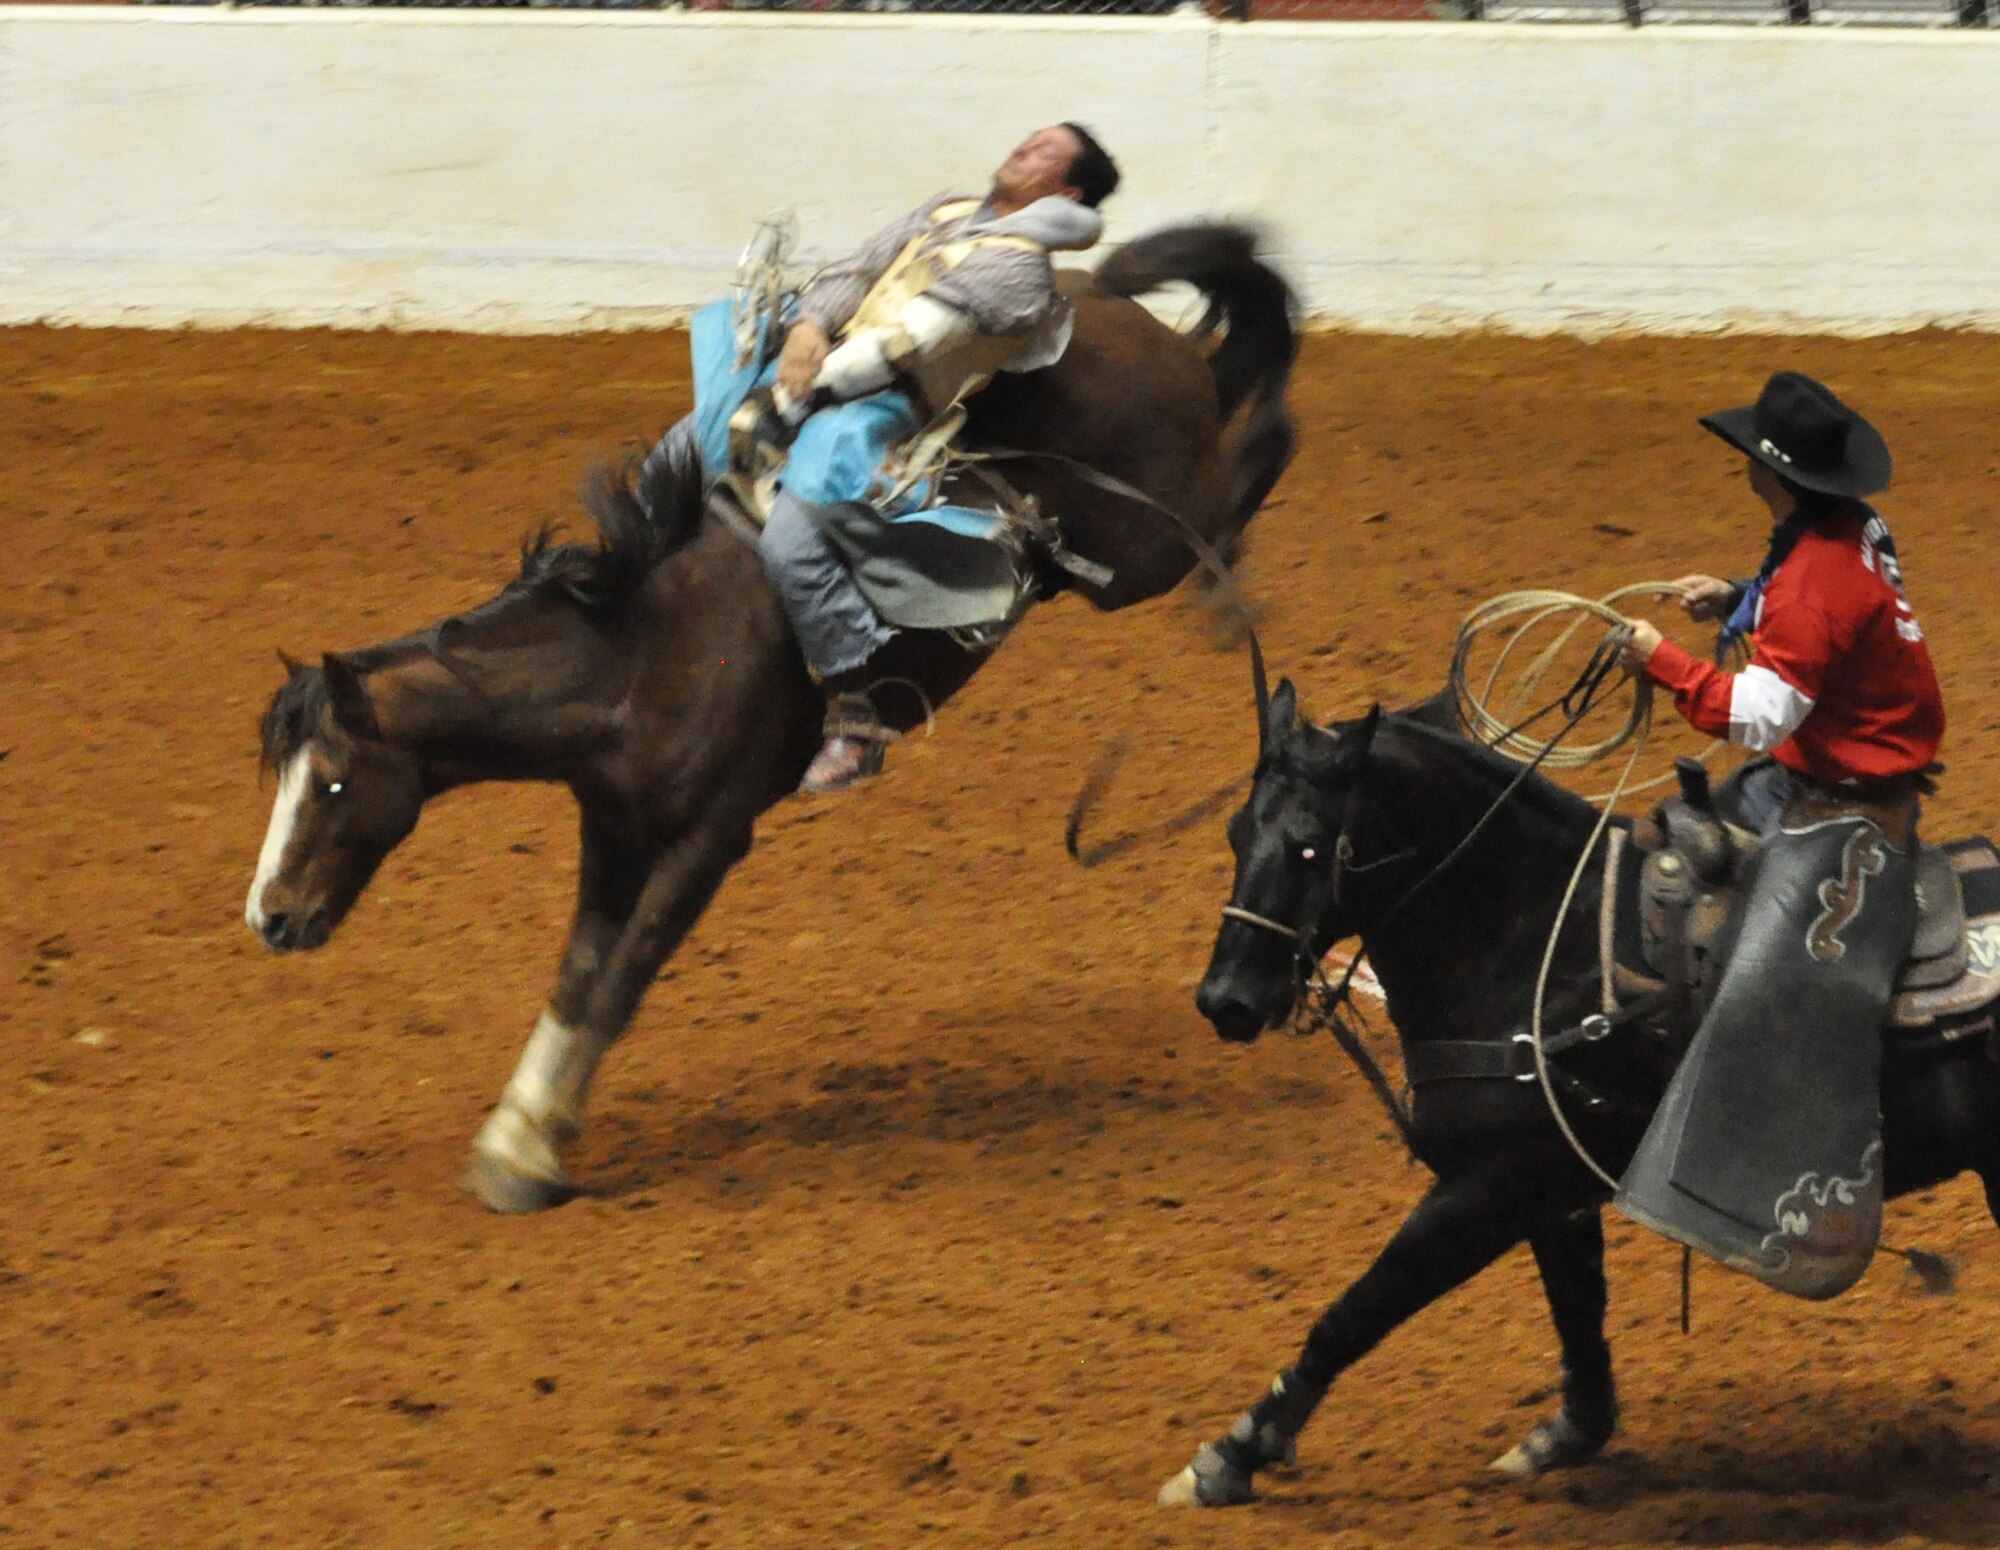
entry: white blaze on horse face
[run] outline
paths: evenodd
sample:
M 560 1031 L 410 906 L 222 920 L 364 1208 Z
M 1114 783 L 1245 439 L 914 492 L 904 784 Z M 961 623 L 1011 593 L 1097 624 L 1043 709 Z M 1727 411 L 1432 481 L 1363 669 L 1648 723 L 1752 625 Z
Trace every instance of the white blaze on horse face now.
M 246 903 L 245 920 L 251 929 L 261 934 L 266 920 L 266 912 L 262 903 L 264 892 L 281 867 L 309 781 L 309 750 L 301 749 L 286 765 L 281 775 L 272 813 Z

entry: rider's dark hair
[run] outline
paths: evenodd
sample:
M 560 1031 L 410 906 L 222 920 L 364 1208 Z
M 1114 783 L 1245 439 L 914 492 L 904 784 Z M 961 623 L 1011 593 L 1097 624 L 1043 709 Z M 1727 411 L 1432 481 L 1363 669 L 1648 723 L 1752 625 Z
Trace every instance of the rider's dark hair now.
M 1088 129 L 1078 123 L 1066 121 L 1060 126 L 1073 134 L 1079 142 L 1079 150 L 1072 162 L 1069 172 L 1069 183 L 1079 190 L 1082 204 L 1095 208 L 1115 191 L 1120 181 L 1120 174 L 1116 163 Z
M 1853 504 L 1853 497 L 1812 490 L 1796 483 L 1780 474 L 1779 481 L 1794 501 L 1794 514 L 1808 525 L 1817 525 Z

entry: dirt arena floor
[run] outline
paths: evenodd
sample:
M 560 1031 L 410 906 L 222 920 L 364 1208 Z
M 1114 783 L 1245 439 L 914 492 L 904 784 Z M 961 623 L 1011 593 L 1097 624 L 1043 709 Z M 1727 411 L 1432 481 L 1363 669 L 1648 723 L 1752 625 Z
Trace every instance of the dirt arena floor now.
M 506 1078 L 552 974 L 570 902 L 573 820 L 560 792 L 485 787 L 440 802 L 327 951 L 273 959 L 241 921 L 270 795 L 255 778 L 254 723 L 281 674 L 272 654 L 361 645 L 481 599 L 512 574 L 514 541 L 544 516 L 568 516 L 585 462 L 654 430 L 687 401 L 679 335 L 527 340 L 336 334 L 140 335 L 0 332 L 0 975 L 0 1180 L 0 1546 L 983 1546 L 1031 1540 L 1073 1547 L 1991 1545 L 2000 1541 L 2000 1237 L 1971 1178 L 1891 1208 L 1890 1234 L 1961 1260 L 1958 1294 L 1927 1298 L 1893 1259 L 1832 1306 L 1808 1306 L 1698 1267 L 1693 1337 L 1677 1332 L 1677 1254 L 1623 1224 L 1612 1226 L 1613 1321 L 1626 1425 L 1604 1463 L 1524 1490 L 1483 1471 L 1553 1403 L 1555 1341 L 1525 1252 L 1410 1325 L 1341 1384 L 1260 1506 L 1224 1515 L 1157 1511 L 1152 1492 L 1289 1361 L 1316 1311 L 1365 1266 L 1424 1183 L 1331 1045 L 1277 1036 L 1248 1051 L 1220 1045 L 1191 1006 L 1230 872 L 1219 821 L 1087 873 L 1062 854 L 1064 812 L 1096 749 L 1118 732 L 1149 740 L 1105 823 L 1155 819 L 1246 769 L 1255 740 L 1244 660 L 1212 651 L 1174 600 L 1113 618 L 1065 602 L 1032 619 L 941 721 L 861 794 L 780 808 L 610 1064 L 577 1166 L 590 1194 L 539 1219 L 491 1217 L 455 1185 L 467 1142 Z M 1313 339 L 1298 390 L 1305 453 L 1257 530 L 1254 574 L 1273 657 L 1328 715 L 1433 689 L 1460 612 L 1498 590 L 1750 569 L 1761 532 L 1735 458 L 1693 424 L 1789 363 L 1827 377 L 1875 417 L 1900 457 L 1891 515 L 1952 707 L 1951 776 L 1931 832 L 2000 831 L 2000 627 L 1993 610 L 2000 340 L 1924 334 L 1870 342 Z

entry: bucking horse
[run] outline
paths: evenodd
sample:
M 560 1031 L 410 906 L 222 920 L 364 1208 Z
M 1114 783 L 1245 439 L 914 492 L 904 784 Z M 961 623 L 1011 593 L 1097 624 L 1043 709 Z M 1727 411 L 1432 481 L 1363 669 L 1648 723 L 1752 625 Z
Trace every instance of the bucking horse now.
M 579 806 L 581 838 L 576 912 L 556 980 L 500 1101 L 474 1140 L 466 1185 L 496 1211 L 542 1210 L 574 1193 L 561 1153 L 581 1133 L 591 1084 L 605 1052 L 626 1032 L 647 989 L 751 844 L 758 816 L 794 791 L 819 741 L 823 705 L 740 515 L 695 470 L 668 465 L 598 478 L 586 496 L 596 544 L 528 543 L 518 576 L 488 602 L 394 640 L 292 666 L 261 722 L 263 765 L 277 777 L 275 801 L 245 910 L 249 927 L 278 952 L 323 947 L 431 797 L 478 780 L 543 781 L 568 785 Z M 1293 294 L 1241 228 L 1202 224 L 1159 231 L 1114 253 L 1078 301 L 1072 343 L 1053 367 L 1001 378 L 970 401 L 966 446 L 1005 456 L 1005 479 L 1057 525 L 1061 553 L 1030 554 L 1032 597 L 1075 590 L 1100 610 L 1118 610 L 1168 592 L 1205 556 L 1229 555 L 1290 459 L 1294 436 L 1284 397 L 1297 348 Z M 919 689 L 884 714 L 906 731 L 972 677 L 991 651 L 937 631 L 901 634 L 870 665 Z M 1206 326 L 1181 334 L 1132 299 L 1174 282 L 1192 285 L 1207 299 Z

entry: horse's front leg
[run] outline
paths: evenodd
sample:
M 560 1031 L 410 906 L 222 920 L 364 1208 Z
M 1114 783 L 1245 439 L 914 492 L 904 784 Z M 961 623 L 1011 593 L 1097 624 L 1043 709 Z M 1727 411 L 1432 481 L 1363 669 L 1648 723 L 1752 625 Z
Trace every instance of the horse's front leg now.
M 1294 1456 L 1296 1438 L 1336 1377 L 1408 1318 L 1474 1276 L 1530 1233 L 1542 1206 L 1534 1177 L 1540 1160 L 1515 1157 L 1437 1182 L 1369 1269 L 1317 1320 L 1296 1363 L 1218 1440 L 1201 1446 L 1191 1463 L 1166 1483 L 1158 1495 L 1160 1505 L 1226 1506 L 1251 1501 L 1256 1471 Z
M 1604 1239 L 1600 1210 L 1595 1206 L 1573 1215 L 1556 1217 L 1537 1228 L 1530 1240 L 1561 1344 L 1563 1372 L 1562 1408 L 1555 1417 L 1538 1423 L 1523 1442 L 1493 1462 L 1494 1470 L 1514 1478 L 1527 1478 L 1588 1460 L 1600 1452 L 1616 1430 L 1618 1409 L 1609 1345 L 1603 1330 L 1609 1295 L 1604 1270 Z
M 750 849 L 750 822 L 712 819 L 694 827 L 652 862 L 613 946 L 595 975 L 578 974 L 582 1013 L 572 1024 L 545 1015 L 521 1063 L 532 1070 L 526 1080 L 518 1070 L 508 1092 L 525 1094 L 529 1107 L 504 1098 L 477 1138 L 466 1184 L 492 1209 L 504 1211 L 540 1210 L 560 1203 L 575 1191 L 560 1163 L 559 1147 L 580 1133 L 590 1087 L 605 1052 L 623 1035 L 658 970 L 702 914 L 728 871 Z
M 623 829 L 587 812 L 582 817 L 578 894 L 574 919 L 554 991 L 542 1011 L 498 1104 L 476 1137 L 464 1177 L 465 1186 L 493 1210 L 514 1212 L 540 1210 L 559 1204 L 575 1192 L 560 1159 L 560 1150 L 581 1133 L 589 1085 L 601 1052 L 584 1030 L 591 996 L 632 920 L 655 855 Z

